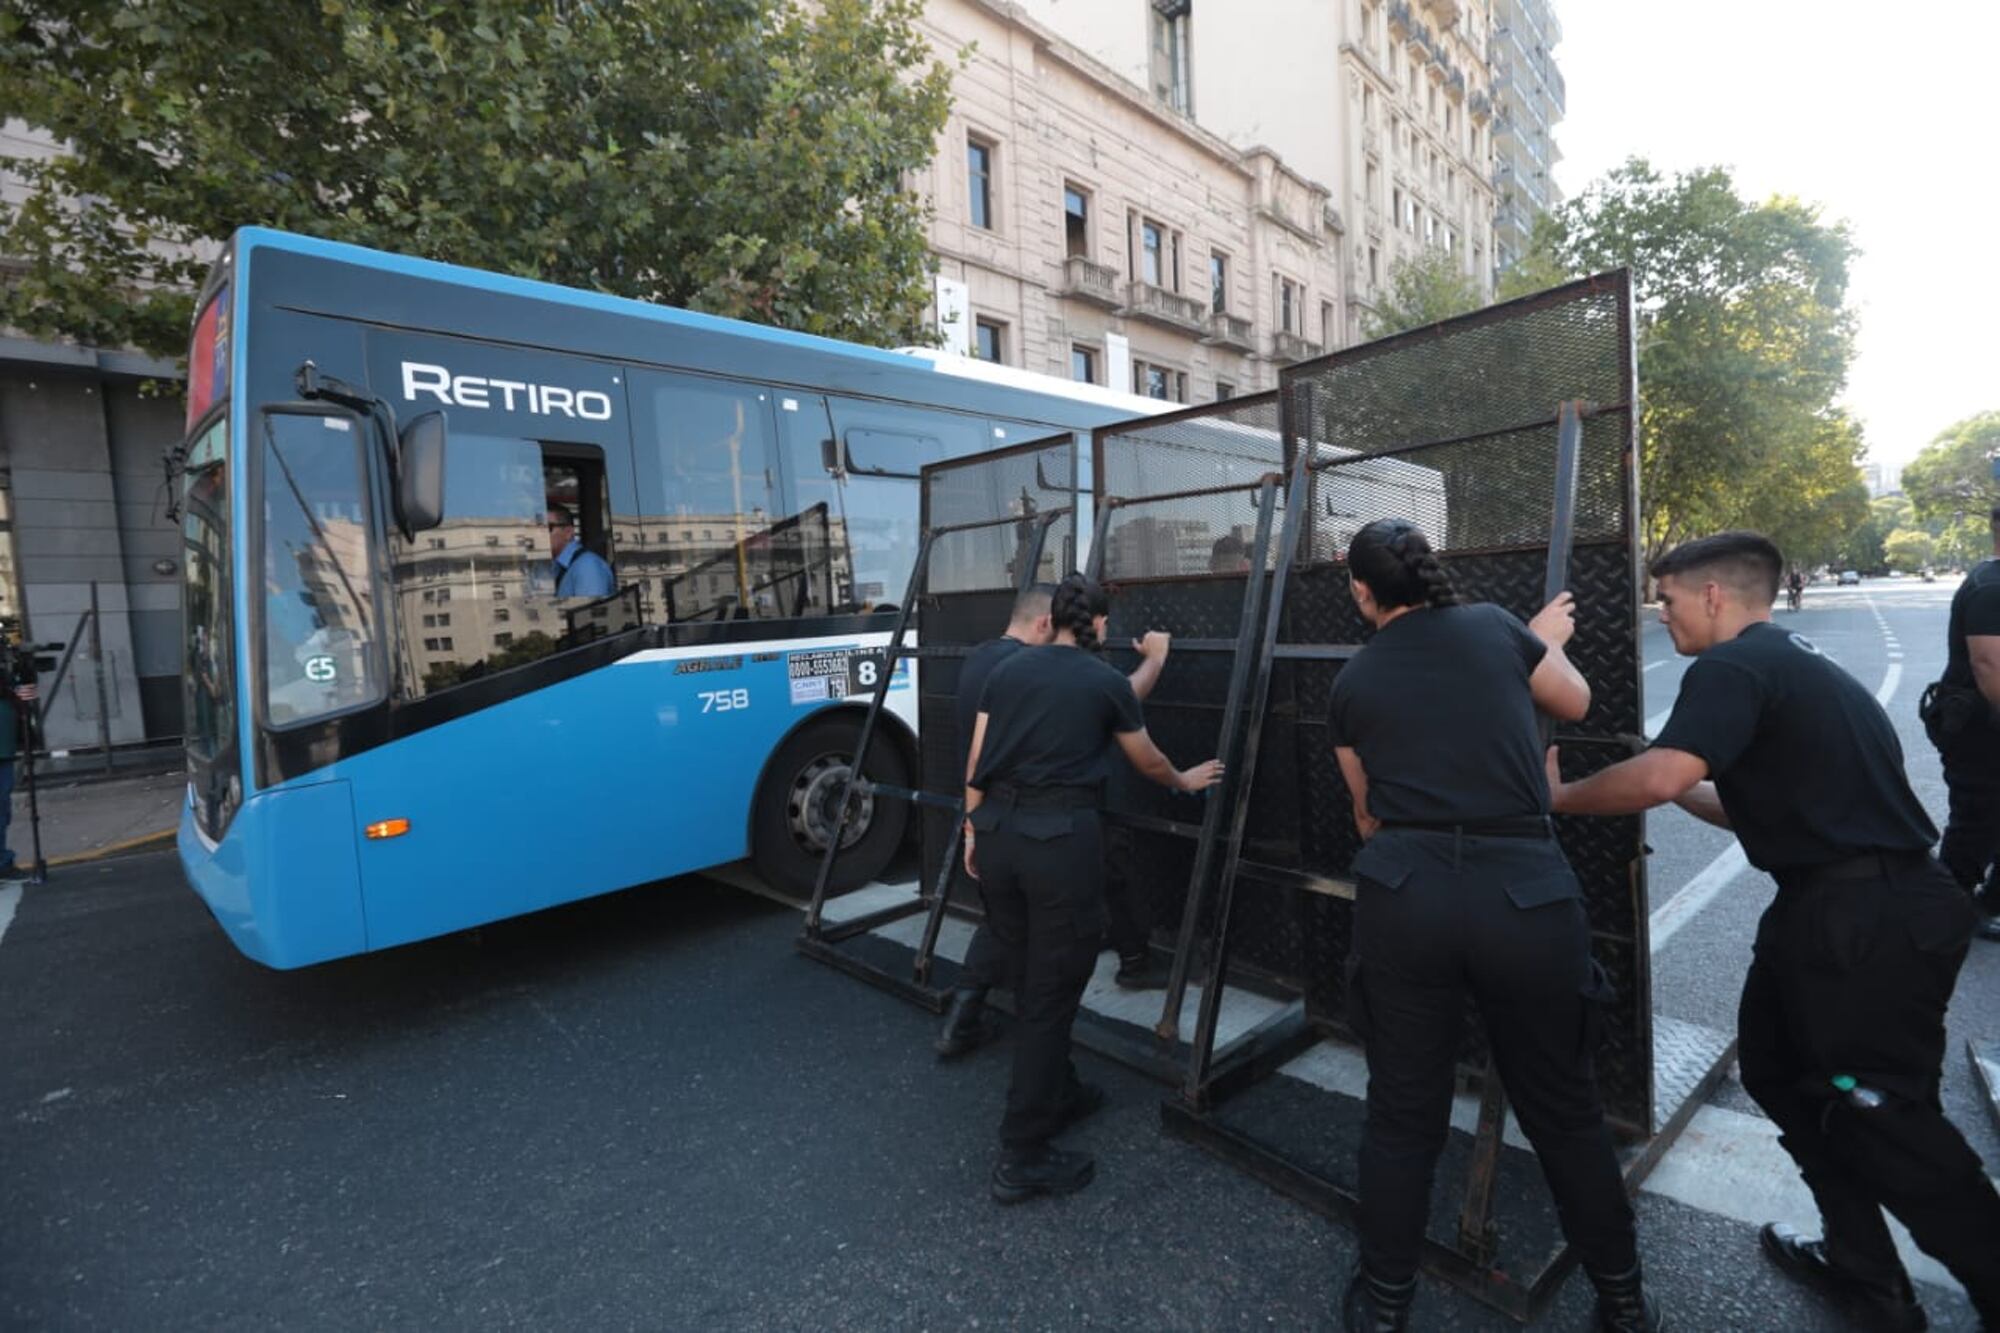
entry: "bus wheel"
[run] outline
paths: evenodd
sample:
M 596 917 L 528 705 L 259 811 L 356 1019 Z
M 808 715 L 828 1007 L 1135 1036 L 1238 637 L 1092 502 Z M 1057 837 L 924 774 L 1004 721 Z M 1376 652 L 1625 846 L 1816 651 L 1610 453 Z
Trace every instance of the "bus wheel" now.
M 797 733 L 775 752 L 757 794 L 752 825 L 752 856 L 759 873 L 772 888 L 795 897 L 809 897 L 838 817 L 841 795 L 846 789 L 860 729 L 859 720 L 845 717 L 810 725 Z M 830 889 L 840 893 L 872 881 L 885 870 L 903 839 L 910 809 L 899 798 L 854 795 Z M 908 787 L 907 766 L 896 739 L 878 732 L 870 747 L 866 772 L 874 782 Z

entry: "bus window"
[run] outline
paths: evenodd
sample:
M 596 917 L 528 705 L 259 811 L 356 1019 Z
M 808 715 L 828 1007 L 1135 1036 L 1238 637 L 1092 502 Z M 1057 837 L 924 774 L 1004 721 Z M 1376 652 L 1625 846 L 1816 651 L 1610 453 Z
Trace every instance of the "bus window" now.
M 834 398 L 830 402 L 833 424 L 839 433 L 847 472 L 835 507 L 850 551 L 852 577 L 840 594 L 850 609 L 867 611 L 897 605 L 905 595 L 920 534 L 920 499 L 915 478 L 921 464 L 976 453 L 986 447 L 988 429 L 984 419 L 904 406 Z
M 196 820 L 209 837 L 220 838 L 241 787 L 235 773 L 236 731 L 230 524 L 230 474 L 227 417 L 218 417 L 189 449 L 182 477 L 181 519 L 185 570 L 183 624 L 183 696 L 185 739 Z
M 359 421 L 346 415 L 273 412 L 265 415 L 262 457 L 262 704 L 267 725 L 285 728 L 371 704 L 384 696 L 383 668 L 378 650 L 365 432 Z
M 393 535 L 393 575 L 400 620 L 399 644 L 406 692 L 418 696 L 537 660 L 570 646 L 565 611 L 584 599 L 556 597 L 550 506 L 560 504 L 576 522 L 585 546 L 609 540 L 601 455 L 580 447 L 454 431 L 449 444 L 444 522 L 410 540 Z
M 640 431 L 649 417 L 655 437 L 653 444 L 637 443 L 642 455 L 650 447 L 660 490 L 646 499 L 653 515 L 640 526 L 656 539 L 647 552 L 648 566 L 656 572 L 664 614 L 674 622 L 773 618 L 799 615 L 811 592 L 800 567 L 825 548 L 829 523 L 824 510 L 816 517 L 793 515 L 783 508 L 778 485 L 772 390 L 678 375 L 634 373 L 633 388 L 646 394 Z

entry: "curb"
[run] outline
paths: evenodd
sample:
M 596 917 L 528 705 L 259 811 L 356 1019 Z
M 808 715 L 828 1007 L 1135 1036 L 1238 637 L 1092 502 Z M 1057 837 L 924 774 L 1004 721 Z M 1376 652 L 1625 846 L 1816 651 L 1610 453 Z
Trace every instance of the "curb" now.
M 50 868 L 87 863 L 130 852 L 144 851 L 171 845 L 178 831 L 171 828 L 131 837 L 90 850 L 46 859 L 44 865 Z
M 1967 1050 L 1988 1109 L 1993 1115 L 1996 1128 L 2000 1128 L 2000 1044 L 1967 1040 Z

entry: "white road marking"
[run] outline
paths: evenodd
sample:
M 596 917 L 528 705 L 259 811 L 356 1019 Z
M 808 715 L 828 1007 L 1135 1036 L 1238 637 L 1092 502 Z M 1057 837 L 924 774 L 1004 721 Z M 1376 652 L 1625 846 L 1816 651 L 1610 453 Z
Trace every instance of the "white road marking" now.
M 1686 885 L 1649 916 L 1649 951 L 1657 955 L 1679 930 L 1708 906 L 1713 899 L 1747 867 L 1747 859 L 1739 843 L 1733 843 L 1693 877 Z
M 1643 672 L 1650 672 L 1662 666 L 1666 665 L 1666 660 L 1662 659 L 1646 664 L 1643 668 Z
M 1876 699 L 1886 708 L 1893 697 L 1899 684 L 1903 669 L 1900 661 L 1891 661 L 1883 682 L 1876 692 Z
M 15 884 L 0 888 L 0 939 L 4 939 L 4 935 L 13 921 L 22 893 L 22 885 Z

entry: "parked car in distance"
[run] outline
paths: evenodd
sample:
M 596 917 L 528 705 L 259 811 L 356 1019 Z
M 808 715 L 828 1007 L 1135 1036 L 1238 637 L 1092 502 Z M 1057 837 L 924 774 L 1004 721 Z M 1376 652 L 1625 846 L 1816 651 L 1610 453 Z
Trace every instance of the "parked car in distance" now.
M 1839 586 L 1859 585 L 1861 578 L 1859 572 L 1851 569 L 1840 572 L 1837 582 Z

